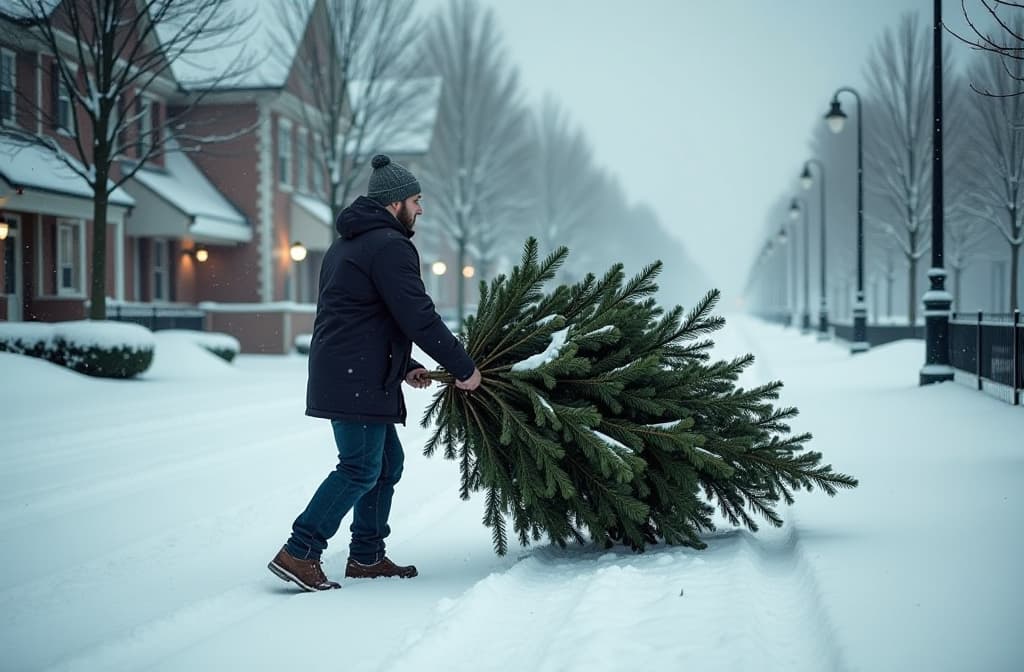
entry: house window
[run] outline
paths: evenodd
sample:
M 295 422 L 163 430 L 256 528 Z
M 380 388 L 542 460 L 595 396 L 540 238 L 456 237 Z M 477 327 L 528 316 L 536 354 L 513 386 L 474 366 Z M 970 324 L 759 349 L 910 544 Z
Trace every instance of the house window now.
M 57 274 L 57 295 L 79 295 L 83 293 L 82 272 L 82 264 L 84 256 L 84 243 L 81 222 L 58 221 L 58 225 L 56 270 Z
M 319 134 L 314 134 L 314 145 L 311 153 L 313 190 L 316 195 L 323 197 L 325 196 L 325 191 L 323 167 L 321 160 L 320 161 L 322 146 L 322 136 Z
M 307 192 L 309 188 L 309 152 L 308 131 L 304 128 L 299 128 L 297 135 L 296 158 L 296 186 L 299 191 Z
M 153 135 L 154 129 L 153 124 L 155 104 L 153 100 L 141 96 L 136 99 L 136 113 L 137 119 L 136 124 L 137 138 L 137 155 L 140 160 L 144 158 L 151 150 L 153 145 Z
M 0 123 L 13 123 L 15 118 L 16 63 L 14 52 L 4 49 L 0 53 Z
M 153 274 L 152 297 L 154 301 L 169 301 L 169 246 L 167 240 L 157 239 L 153 240 L 153 255 L 152 270 Z
M 291 180 L 292 148 L 291 125 L 287 120 L 280 119 L 278 125 L 278 168 L 279 182 L 283 185 L 291 185 Z
M 71 93 L 62 77 L 58 74 L 59 79 L 57 86 L 56 113 L 57 125 L 58 129 L 62 129 L 67 131 L 71 131 L 73 126 L 72 111 L 72 100 Z

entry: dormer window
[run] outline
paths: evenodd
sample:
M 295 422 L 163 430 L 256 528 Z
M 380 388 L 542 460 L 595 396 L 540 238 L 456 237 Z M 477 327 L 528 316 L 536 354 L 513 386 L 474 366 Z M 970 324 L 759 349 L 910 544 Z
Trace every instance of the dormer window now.
M 13 123 L 15 118 L 16 62 L 15 52 L 5 49 L 0 49 L 0 122 L 7 124 Z

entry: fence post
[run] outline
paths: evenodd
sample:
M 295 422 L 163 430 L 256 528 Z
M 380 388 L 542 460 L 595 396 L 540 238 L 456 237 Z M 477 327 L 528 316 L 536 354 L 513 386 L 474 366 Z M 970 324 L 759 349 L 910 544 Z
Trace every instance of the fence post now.
M 976 339 L 976 361 L 977 383 L 977 388 L 979 391 L 983 390 L 982 375 L 982 324 L 983 315 L 982 311 L 978 311 L 977 316 Z
M 1014 311 L 1012 332 L 1013 352 L 1013 405 L 1020 405 L 1021 390 L 1019 386 L 1022 379 L 1021 370 L 1024 365 L 1021 361 L 1020 309 Z

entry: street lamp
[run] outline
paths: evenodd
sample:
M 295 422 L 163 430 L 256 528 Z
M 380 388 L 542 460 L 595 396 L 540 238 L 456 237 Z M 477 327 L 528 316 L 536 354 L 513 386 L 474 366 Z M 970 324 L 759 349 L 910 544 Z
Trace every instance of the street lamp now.
M 797 289 L 797 252 L 794 233 L 794 242 L 788 255 L 790 264 L 786 267 L 784 292 L 788 295 L 786 299 L 787 316 L 785 322 L 786 326 L 792 325 L 795 321 L 795 316 L 798 308 Z M 778 242 L 780 246 L 787 246 L 790 236 L 785 223 L 780 228 L 778 236 Z M 781 262 L 786 265 L 785 259 Z
M 818 340 L 828 340 L 828 321 L 827 288 L 826 280 L 827 276 L 826 241 L 826 209 L 825 170 L 822 162 L 813 158 L 806 161 L 800 177 L 801 184 L 805 190 L 810 189 L 814 182 L 814 178 L 810 169 L 811 165 L 815 166 L 819 175 L 820 236 L 820 300 L 819 313 Z
M 435 261 L 431 266 L 431 270 L 433 274 L 437 276 L 441 276 L 445 274 L 447 270 L 447 265 L 442 261 Z
M 462 272 L 463 277 L 469 279 L 474 277 L 475 273 L 475 268 L 471 265 L 467 265 L 463 267 Z
M 291 246 L 289 252 L 291 259 L 296 262 L 300 262 L 306 259 L 308 252 L 307 248 L 299 241 L 295 241 Z
M 791 201 L 790 212 L 790 218 L 795 222 L 803 214 L 803 309 L 801 319 L 801 333 L 810 333 L 810 316 L 809 307 L 810 303 L 809 294 L 809 247 L 810 243 L 808 218 L 805 205 L 802 199 L 794 197 Z M 794 255 L 796 250 L 794 244 Z
M 949 340 L 949 321 L 952 297 L 945 289 L 944 250 L 943 230 L 944 222 L 942 112 L 942 54 L 941 37 L 943 29 L 941 17 L 941 0 L 934 0 L 933 9 L 933 117 L 932 222 L 931 267 L 928 274 L 931 286 L 924 296 L 926 328 L 926 361 L 920 372 L 919 385 L 952 380 L 954 376 L 950 363 Z
M 855 354 L 869 350 L 870 345 L 867 340 L 866 315 L 866 306 L 864 292 L 864 242 L 863 219 L 863 123 L 861 96 L 852 87 L 840 87 L 833 95 L 830 110 L 825 116 L 831 130 L 836 133 L 841 132 L 848 117 L 842 110 L 838 98 L 839 94 L 845 92 L 852 94 L 857 101 L 857 182 L 858 190 L 857 205 L 858 209 L 857 222 L 857 291 L 853 309 L 853 340 L 850 353 Z

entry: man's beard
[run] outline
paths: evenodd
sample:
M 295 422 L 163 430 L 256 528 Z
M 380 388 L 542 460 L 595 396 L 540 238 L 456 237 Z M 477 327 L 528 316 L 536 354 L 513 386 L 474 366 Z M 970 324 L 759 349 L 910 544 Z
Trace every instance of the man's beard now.
M 411 214 L 404 201 L 400 206 L 398 211 L 396 214 L 396 219 L 411 231 L 414 227 L 416 216 Z

